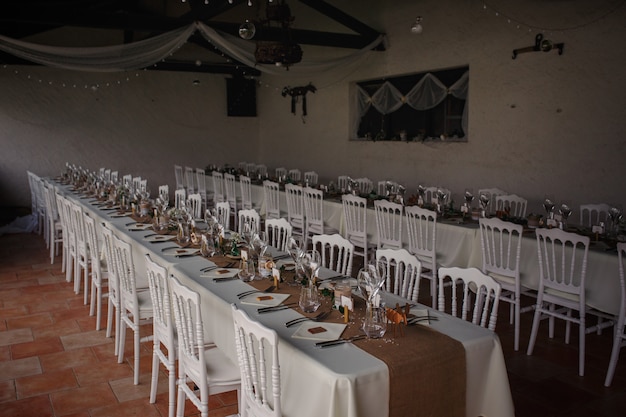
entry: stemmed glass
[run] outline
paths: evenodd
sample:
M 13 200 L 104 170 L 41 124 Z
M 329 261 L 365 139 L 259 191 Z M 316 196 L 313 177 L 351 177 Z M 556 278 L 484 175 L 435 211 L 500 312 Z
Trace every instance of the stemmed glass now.
M 479 202 L 481 207 L 482 213 L 481 213 L 483 218 L 487 217 L 487 212 L 489 205 L 490 200 L 490 196 L 486 194 L 482 193 L 479 196 Z
M 419 207 L 423 207 L 425 203 L 425 199 L 426 187 L 420 184 L 417 188 L 418 196 L 418 205 Z
M 464 195 L 465 203 L 466 213 L 469 213 L 471 216 L 472 207 L 472 203 L 474 199 L 474 197 L 473 193 L 471 189 L 466 189 Z
M 545 200 L 544 198 L 543 206 L 546 212 L 548 218 L 551 219 L 555 216 L 553 212 L 555 205 L 552 198 L 548 196 L 546 196 Z
M 358 284 L 361 292 L 366 298 L 366 313 L 363 325 L 363 330 L 369 338 L 378 338 L 383 336 L 386 331 L 386 326 L 385 311 L 384 307 L 380 307 L 378 301 L 378 294 L 384 285 L 385 279 L 385 266 L 383 262 L 373 261 L 364 267 L 358 274 Z
M 297 240 L 297 239 L 293 237 L 289 239 L 287 250 L 292 259 L 296 265 L 294 278 L 293 282 L 290 282 L 289 285 L 294 286 L 298 285 L 298 280 L 297 278 L 301 270 L 301 260 L 305 253 L 305 252 L 302 248 L 302 242 Z
M 567 221 L 572 211 L 568 204 L 564 203 L 560 206 L 559 210 L 562 220 L 563 230 L 567 230 Z
M 437 190 L 437 203 L 438 213 L 443 214 L 448 197 L 448 193 L 439 187 Z
M 622 210 L 618 207 L 611 207 L 609 210 L 609 217 L 611 220 L 611 225 L 612 233 L 616 235 L 619 234 L 619 229 L 621 220 L 623 219 L 623 215 Z
M 314 286 L 317 275 L 321 266 L 321 257 L 320 253 L 316 250 L 309 250 L 305 252 L 300 261 L 301 267 L 308 281 L 308 286 Z

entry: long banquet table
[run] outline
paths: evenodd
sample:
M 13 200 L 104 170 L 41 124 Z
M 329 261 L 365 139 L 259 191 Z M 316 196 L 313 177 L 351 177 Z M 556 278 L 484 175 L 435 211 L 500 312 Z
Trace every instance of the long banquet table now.
M 592 241 L 589 249 L 586 277 L 586 301 L 589 306 L 609 314 L 617 315 L 620 307 L 620 290 L 617 254 L 615 250 L 610 250 L 601 242 Z M 482 269 L 482 255 L 479 229 L 477 223 L 459 224 L 458 219 L 438 220 L 437 226 L 436 249 L 439 264 L 443 266 L 474 267 Z M 528 289 L 537 290 L 539 285 L 539 277 L 537 244 L 533 232 L 523 236 L 520 262 L 521 284 Z M 340 232 L 345 231 L 342 203 L 337 201 L 325 200 L 323 209 L 326 225 Z M 375 247 L 377 234 L 374 209 L 368 209 L 367 218 L 368 239 L 370 247 Z M 265 209 L 262 186 L 252 185 L 252 200 L 263 215 Z M 287 207 L 285 193 L 281 191 L 280 212 L 285 212 Z M 404 246 L 409 247 L 405 224 L 403 223 L 403 238 Z
M 173 242 L 148 243 L 145 238 L 151 230 L 131 231 L 128 226 L 134 223 L 130 217 L 115 217 L 114 212 L 101 210 L 90 201 L 70 192 L 69 187 L 61 187 L 68 197 L 81 202 L 87 213 L 114 230 L 119 237 L 132 244 L 134 263 L 139 285 L 145 277 L 145 254 L 148 254 L 201 296 L 205 334 L 211 339 L 236 363 L 236 354 L 230 304 L 237 303 L 253 317 L 276 330 L 280 338 L 280 348 L 282 387 L 282 412 L 287 417 L 327 416 L 348 417 L 389 416 L 389 370 L 384 362 L 352 344 L 325 349 L 316 348 L 313 341 L 291 338 L 295 328 L 286 328 L 283 323 L 300 315 L 296 310 L 290 309 L 263 315 L 256 314 L 256 307 L 240 304 L 236 295 L 252 286 L 238 280 L 218 284 L 201 276 L 201 269 L 214 264 L 210 260 L 197 256 L 181 258 L 164 254 L 162 249 L 172 246 Z M 429 311 L 439 319 L 430 323 L 431 328 L 462 343 L 465 350 L 466 372 L 466 416 L 514 416 L 514 409 L 501 347 L 497 334 L 440 312 Z M 428 383 L 415 374 L 415 390 Z M 415 404 L 416 410 L 427 404 Z

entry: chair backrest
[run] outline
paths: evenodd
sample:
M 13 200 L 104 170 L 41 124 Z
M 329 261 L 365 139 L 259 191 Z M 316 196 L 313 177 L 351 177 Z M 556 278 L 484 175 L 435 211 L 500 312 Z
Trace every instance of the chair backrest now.
M 318 234 L 324 234 L 323 199 L 323 191 L 309 187 L 303 187 L 303 193 L 305 216 L 305 227 L 307 235 Z
M 104 174 L 104 179 L 107 183 L 111 182 L 111 169 L 105 169 Z
M 378 236 L 377 245 L 377 249 L 386 248 L 393 248 L 398 249 L 402 248 L 402 220 L 403 206 L 397 203 L 390 202 L 386 200 L 377 200 L 374 202 L 376 223 Z
M 119 179 L 119 172 L 117 171 L 112 171 L 110 175 L 111 182 L 117 184 Z
M 390 187 L 394 189 L 398 189 L 398 183 L 393 181 L 385 180 L 381 180 L 383 181 L 379 181 L 377 185 L 378 195 L 385 196 L 387 195 L 387 188 Z
M 354 180 L 358 185 L 360 193 L 363 194 L 369 194 L 373 191 L 374 185 L 373 187 L 373 182 L 371 179 L 363 177 L 364 178 L 358 178 Z
M 240 175 L 239 180 L 241 195 L 242 195 L 241 200 L 241 205 L 242 209 L 248 210 L 253 208 L 253 205 L 251 193 L 251 178 L 248 176 Z
M 71 215 L 70 219 L 72 223 L 72 226 L 77 249 L 86 262 L 87 260 L 88 252 L 87 245 L 87 241 L 84 220 L 84 216 L 82 206 L 78 203 L 68 200 L 69 206 L 71 211 Z
M 178 335 L 179 359 L 180 367 L 184 368 L 185 373 L 196 385 L 202 389 L 206 388 L 207 373 L 206 364 L 203 347 L 205 343 L 204 338 L 204 330 L 201 309 L 201 299 L 198 293 L 195 292 L 183 285 L 173 274 L 169 279 L 176 330 Z
M 340 274 L 348 276 L 352 275 L 352 270 L 354 246 L 350 241 L 337 234 L 330 235 L 324 234 L 312 236 L 313 249 L 317 250 L 321 256 L 321 266 L 332 270 Z
M 174 165 L 175 175 L 176 189 L 180 189 L 185 188 L 185 183 L 183 167 L 179 165 Z
M 133 312 L 133 316 L 138 320 L 140 316 L 139 313 L 139 305 L 137 295 L 136 278 L 131 245 L 114 235 L 113 240 L 113 246 L 114 254 L 117 265 L 117 271 L 119 284 L 120 300 L 127 309 Z
M 340 175 L 342 176 L 338 176 L 337 186 L 339 191 L 343 193 L 347 191 L 349 186 L 350 177 L 346 175 Z
M 275 176 L 277 180 L 277 181 L 281 181 L 285 179 L 287 175 L 287 169 L 283 167 L 279 167 L 275 169 Z
M 139 175 L 138 177 L 134 177 L 132 178 L 132 182 L 133 190 L 141 190 L 142 180 L 142 179 Z
M 286 184 L 285 188 L 287 207 L 288 221 L 298 234 L 302 235 L 304 233 L 305 223 L 305 215 L 303 191 L 303 187 L 295 184 Z
M 214 203 L 225 202 L 225 196 L 224 177 L 222 173 L 217 171 L 213 171 L 212 174 L 213 189 L 214 197 Z
M 199 219 L 203 218 L 203 214 L 202 199 L 201 195 L 198 193 L 188 195 L 188 203 L 190 212 L 194 219 Z
M 195 171 L 197 191 L 202 197 L 203 202 L 206 206 L 207 199 L 207 195 L 206 180 L 205 170 L 201 168 L 196 168 Z
M 496 196 L 496 211 L 501 211 L 508 212 L 511 216 L 523 218 L 526 214 L 527 200 L 524 198 L 514 194 L 509 194 L 505 195 L 500 195 Z
M 91 272 L 92 280 L 98 285 L 102 285 L 102 268 L 100 258 L 102 251 L 98 237 L 98 227 L 94 218 L 85 213 L 83 221 L 85 226 L 86 239 L 89 250 L 89 255 L 91 262 Z
M 245 163 L 245 165 L 244 172 L 245 172 L 249 175 L 253 175 L 256 171 L 256 164 L 253 162 L 249 162 L 251 163 Z
M 115 237 L 112 230 L 102 223 L 99 228 L 102 238 L 102 244 L 104 252 L 108 275 L 109 297 L 114 304 L 117 304 L 119 297 L 119 282 L 117 270 L 117 261 L 114 246 L 114 241 Z
M 125 174 L 127 175 L 123 175 L 122 180 L 123 185 L 129 188 L 132 186 L 133 180 L 132 174 Z
M 479 202 L 481 193 L 485 195 L 489 198 L 488 208 L 487 206 L 486 212 L 487 214 L 491 213 L 495 213 L 496 209 L 496 197 L 500 195 L 504 195 L 508 194 L 507 192 L 497 188 L 484 188 L 478 190 L 478 194 L 476 196 Z
M 438 187 L 434 186 L 429 186 L 431 187 L 425 187 L 424 192 L 424 203 L 427 204 L 431 204 L 436 205 L 438 200 L 438 195 L 437 193 Z
M 537 240 L 540 279 L 538 291 L 555 290 L 578 297 L 581 310 L 585 308 L 585 283 L 587 259 L 590 240 L 589 236 L 584 236 L 554 228 L 550 229 L 544 228 L 535 229 Z
M 163 201 L 168 203 L 169 206 L 169 187 L 166 183 L 165 185 L 160 185 L 158 189 L 158 195 Z
M 437 268 L 436 251 L 437 215 L 435 211 L 430 210 L 416 206 L 407 206 L 405 209 L 405 216 L 407 225 L 408 251 L 417 256 L 421 263 L 435 273 Z
M 258 233 L 261 229 L 261 221 L 259 213 L 253 209 L 249 209 L 247 210 L 239 210 L 238 215 L 238 232 L 240 235 L 243 234 L 244 229 L 244 225 L 247 224 L 250 226 L 250 230 L 254 233 Z
M 460 268 L 456 267 L 446 268 L 441 267 L 438 272 L 439 280 L 439 297 L 438 310 L 446 312 L 445 288 L 449 288 L 451 295 L 449 302 L 451 306 L 451 314 L 464 320 L 468 320 L 468 313 L 472 314 L 471 322 L 482 327 L 486 327 L 495 332 L 501 288 L 500 284 L 491 277 L 474 268 Z M 445 286 L 446 280 L 451 280 L 452 285 Z
M 236 177 L 232 174 L 226 173 L 223 175 L 224 181 L 224 185 L 225 195 L 226 201 L 228 201 L 230 205 L 231 210 L 234 210 L 236 216 L 237 203 L 236 186 Z
M 418 258 L 411 254 L 405 249 L 378 249 L 376 252 L 376 260 L 384 263 L 386 272 L 386 278 L 385 287 L 386 291 L 400 296 L 411 301 L 417 302 L 419 297 L 421 270 L 421 263 Z
M 278 219 L 269 219 L 265 221 L 265 226 L 266 238 L 269 245 L 280 251 L 287 251 L 289 240 L 292 236 L 293 229 L 290 223 L 285 218 L 280 218 Z
M 280 218 L 280 203 L 279 184 L 272 181 L 267 180 L 263 182 L 264 195 L 266 214 L 266 219 L 275 218 Z
M 290 169 L 288 172 L 288 177 L 293 181 L 299 182 L 301 180 L 302 176 L 302 174 L 300 170 L 298 169 Z
M 597 225 L 601 222 L 604 222 L 606 226 L 610 220 L 609 212 L 611 207 L 608 204 L 601 203 L 597 204 L 580 204 L 580 221 L 581 225 L 588 227 L 592 226 Z
M 57 220 L 61 220 L 62 228 L 64 227 L 63 223 L 63 219 L 60 218 L 60 212 L 57 197 L 57 195 L 54 190 L 47 186 L 41 181 L 42 185 L 43 196 L 46 206 L 46 211 L 47 221 L 53 222 Z
M 195 193 L 196 189 L 195 183 L 194 179 L 195 175 L 194 169 L 191 167 L 185 166 L 184 176 L 185 178 L 185 183 L 187 190 L 188 194 L 192 194 Z
M 230 230 L 230 204 L 226 201 L 217 203 L 215 208 L 216 212 L 216 217 L 219 224 L 223 226 L 225 230 Z
M 519 280 L 520 274 L 520 270 L 519 266 L 520 262 L 523 226 L 521 225 L 503 221 L 497 218 L 481 218 L 479 220 L 483 264 L 482 262 L 482 271 L 486 274 L 492 274 L 497 280 L 499 276 L 511 278 L 515 281 L 515 286 L 519 293 L 520 285 Z
M 175 206 L 178 210 L 186 205 L 186 191 L 183 187 L 179 189 L 175 190 Z
M 264 177 L 268 176 L 267 175 L 267 166 L 263 164 L 258 164 L 255 166 L 255 170 L 257 174 L 258 175 Z
M 277 333 L 272 329 L 266 327 L 260 323 L 251 319 L 243 310 L 240 310 L 232 303 L 233 320 L 235 329 L 235 337 L 239 367 L 242 374 L 241 382 L 243 398 L 241 402 L 248 409 L 240 411 L 244 415 L 249 415 L 257 417 L 281 417 L 281 381 Z
M 312 186 L 316 186 L 318 183 L 318 176 L 317 172 L 313 171 L 306 171 L 308 172 L 304 172 L 304 181 L 305 185 Z
M 240 172 L 246 172 L 248 169 L 249 163 L 242 161 L 241 160 L 238 164 L 238 168 Z
M 360 254 L 367 259 L 367 200 L 364 198 L 350 194 L 344 194 L 342 197 L 342 203 L 345 222 L 345 233 L 344 237 L 354 244 L 357 247 L 364 248 Z M 355 253 L 359 253 L 356 250 L 355 248 Z
M 153 333 L 166 347 L 169 353 L 170 349 L 178 349 L 174 345 L 175 339 L 174 334 L 174 323 L 172 319 L 172 307 L 169 286 L 169 280 L 167 274 L 166 268 L 153 261 L 147 253 L 145 257 L 148 282 L 153 309 Z

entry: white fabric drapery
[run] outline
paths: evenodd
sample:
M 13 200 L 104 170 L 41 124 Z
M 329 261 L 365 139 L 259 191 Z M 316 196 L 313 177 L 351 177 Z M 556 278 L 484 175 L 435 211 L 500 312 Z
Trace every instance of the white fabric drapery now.
M 394 112 L 405 104 L 419 111 L 427 110 L 437 106 L 450 94 L 465 101 L 462 119 L 462 127 L 467 136 L 467 119 L 468 103 L 469 71 L 466 71 L 455 83 L 447 88 L 433 73 L 426 73 L 408 93 L 404 95 L 388 81 L 384 82 L 371 96 L 361 87 L 357 85 L 354 97 L 355 109 L 352 125 L 352 136 L 356 138 L 361 119 L 368 111 L 371 106 L 384 115 Z
M 285 75 L 285 69 L 271 65 L 256 64 L 254 56 L 255 42 L 243 40 L 237 37 L 222 33 L 201 22 L 195 22 L 186 27 L 183 27 L 143 40 L 127 44 L 101 47 L 61 47 L 36 44 L 10 38 L 0 35 L 0 50 L 32 62 L 52 67 L 74 70 L 100 72 L 116 72 L 143 69 L 161 61 L 171 55 L 184 44 L 193 33 L 197 30 L 209 41 L 226 54 L 249 66 L 268 74 Z M 355 62 L 366 53 L 385 40 L 384 35 L 380 35 L 373 42 L 361 49 L 339 58 L 323 61 L 304 60 L 290 68 L 290 73 L 301 75 L 312 74 Z

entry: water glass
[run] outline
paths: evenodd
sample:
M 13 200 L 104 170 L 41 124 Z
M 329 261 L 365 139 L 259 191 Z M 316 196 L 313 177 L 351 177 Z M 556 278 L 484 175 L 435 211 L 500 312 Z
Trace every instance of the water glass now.
M 310 313 L 314 312 L 318 309 L 321 304 L 318 293 L 317 288 L 313 285 L 309 286 L 303 286 L 301 289 L 299 304 L 300 307 L 304 313 Z
M 386 311 L 385 307 L 375 307 L 370 301 L 367 304 L 366 314 L 364 319 L 362 328 L 364 332 L 368 338 L 378 338 L 383 337 L 386 331 L 387 325 L 386 315 Z
M 238 273 L 238 278 L 244 282 L 249 282 L 253 280 L 255 276 L 255 266 L 253 260 L 245 260 L 247 261 L 242 260 L 240 263 L 240 267 Z

